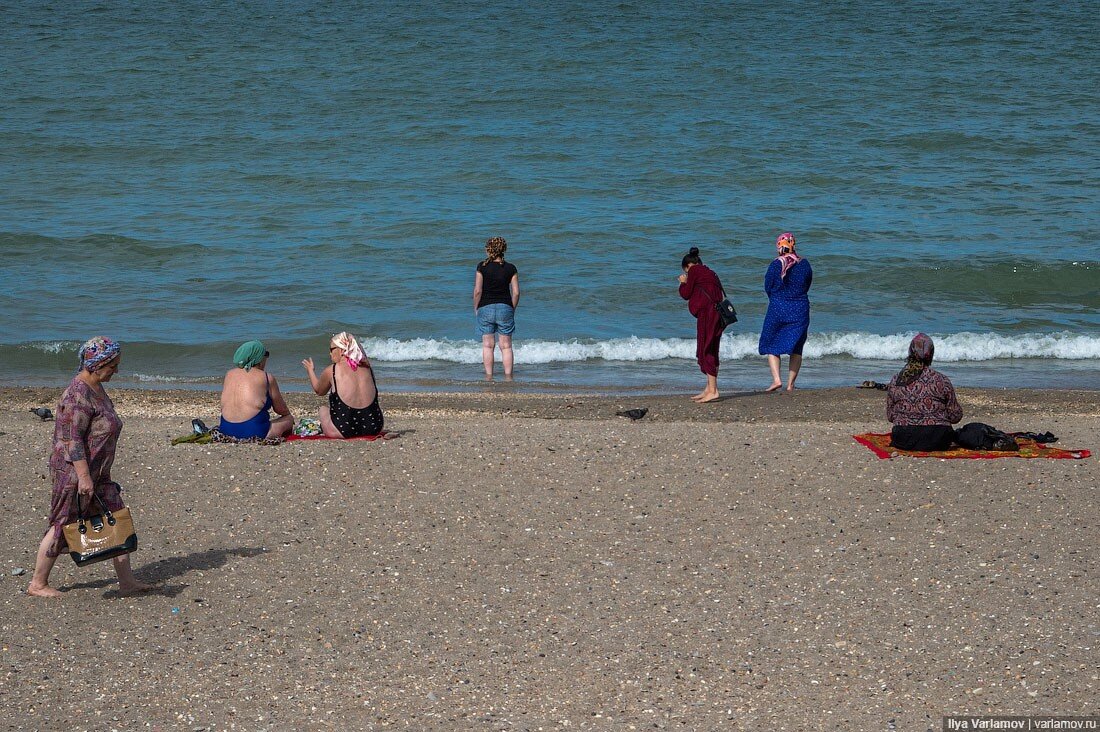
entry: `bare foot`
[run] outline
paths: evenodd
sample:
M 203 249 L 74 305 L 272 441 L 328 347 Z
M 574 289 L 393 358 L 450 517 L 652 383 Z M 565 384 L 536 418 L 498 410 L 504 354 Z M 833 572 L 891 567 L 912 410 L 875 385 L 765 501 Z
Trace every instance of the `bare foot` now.
M 138 582 L 124 586 L 120 584 L 119 593 L 124 596 L 146 592 L 159 589 L 157 585 Z
M 59 597 L 63 594 L 55 589 L 47 585 L 37 586 L 32 583 L 28 587 L 26 591 L 28 595 L 40 597 Z
M 796 389 L 795 388 L 793 385 L 789 385 L 786 389 L 787 392 L 792 392 Z
M 782 387 L 782 382 L 774 382 L 764 391 L 767 393 L 774 392 Z
M 701 396 L 700 398 L 695 401 L 700 404 L 714 401 L 718 400 L 720 396 L 719 392 L 715 391 L 713 392 L 708 392 Z
M 504 379 L 504 381 L 509 382 L 513 381 L 513 377 L 512 374 L 505 374 Z

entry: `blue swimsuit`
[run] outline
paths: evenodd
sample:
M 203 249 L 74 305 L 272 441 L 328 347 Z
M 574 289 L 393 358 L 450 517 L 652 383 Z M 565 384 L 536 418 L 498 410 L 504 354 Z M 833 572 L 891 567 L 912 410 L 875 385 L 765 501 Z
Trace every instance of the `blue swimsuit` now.
M 257 437 L 266 438 L 270 429 L 271 423 L 269 412 L 273 405 L 270 393 L 270 382 L 268 379 L 265 404 L 255 416 L 243 422 L 231 422 L 222 417 L 220 423 L 219 430 L 225 435 L 239 439 L 247 439 Z

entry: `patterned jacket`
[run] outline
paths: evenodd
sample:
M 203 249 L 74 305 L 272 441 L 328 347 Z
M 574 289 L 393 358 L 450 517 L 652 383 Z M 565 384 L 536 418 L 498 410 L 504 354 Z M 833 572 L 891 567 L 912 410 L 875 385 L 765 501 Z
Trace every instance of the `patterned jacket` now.
M 887 418 L 892 424 L 900 426 L 957 424 L 962 418 L 962 410 L 957 400 L 953 385 L 947 377 L 930 368 L 925 368 L 914 381 L 902 387 L 896 384 L 897 376 L 892 379 L 887 389 L 887 403 L 886 412 Z

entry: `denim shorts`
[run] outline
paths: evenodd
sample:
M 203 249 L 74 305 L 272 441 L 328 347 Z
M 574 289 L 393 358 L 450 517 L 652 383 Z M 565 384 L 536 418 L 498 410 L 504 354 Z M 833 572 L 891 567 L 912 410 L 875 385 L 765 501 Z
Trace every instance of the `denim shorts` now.
M 477 331 L 479 335 L 487 335 L 497 333 L 501 335 L 511 335 L 514 331 L 514 310 L 512 306 L 507 304 L 496 303 L 486 305 L 477 309 Z

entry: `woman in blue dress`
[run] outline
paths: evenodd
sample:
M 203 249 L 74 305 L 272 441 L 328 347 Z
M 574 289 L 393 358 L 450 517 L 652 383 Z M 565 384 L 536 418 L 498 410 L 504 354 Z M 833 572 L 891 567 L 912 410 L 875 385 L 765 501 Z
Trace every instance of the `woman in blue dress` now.
M 762 355 L 767 355 L 773 381 L 766 391 L 771 392 L 781 389 L 782 383 L 780 375 L 781 355 L 789 354 L 789 365 L 787 391 L 792 391 L 802 363 L 802 354 L 808 331 L 809 321 L 809 302 L 807 294 L 812 284 L 812 270 L 809 262 L 795 253 L 795 237 L 789 232 L 780 235 L 776 240 L 777 258 L 770 264 L 765 277 L 765 290 L 769 297 L 769 305 L 760 338 L 758 351 Z

